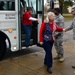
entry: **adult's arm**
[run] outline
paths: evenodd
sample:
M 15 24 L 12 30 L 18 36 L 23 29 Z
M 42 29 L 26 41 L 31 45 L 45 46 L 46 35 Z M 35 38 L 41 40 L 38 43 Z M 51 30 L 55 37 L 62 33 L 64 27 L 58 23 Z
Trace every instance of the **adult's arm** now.
M 39 20 L 38 19 L 31 17 L 30 16 L 29 20 L 35 21 Z
M 45 29 L 45 24 L 44 21 L 41 25 L 40 30 L 40 38 L 39 36 L 40 42 L 43 42 L 43 33 Z

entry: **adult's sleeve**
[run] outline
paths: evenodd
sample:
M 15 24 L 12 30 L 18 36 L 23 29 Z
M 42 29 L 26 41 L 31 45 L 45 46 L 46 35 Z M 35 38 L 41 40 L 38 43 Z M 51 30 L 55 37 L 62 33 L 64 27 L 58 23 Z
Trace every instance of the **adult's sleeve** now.
M 57 21 L 57 25 L 59 22 L 59 26 L 63 28 L 64 28 L 65 23 L 64 22 L 64 17 L 62 16 L 58 18 Z M 59 32 L 58 35 L 63 35 L 63 32 Z
M 43 33 L 45 30 L 45 25 L 44 21 L 41 25 L 40 30 L 40 42 L 43 42 Z
M 36 21 L 37 21 L 37 19 L 32 17 L 30 17 L 29 20 Z
M 63 28 L 59 27 L 56 25 L 56 31 L 61 32 L 63 31 Z

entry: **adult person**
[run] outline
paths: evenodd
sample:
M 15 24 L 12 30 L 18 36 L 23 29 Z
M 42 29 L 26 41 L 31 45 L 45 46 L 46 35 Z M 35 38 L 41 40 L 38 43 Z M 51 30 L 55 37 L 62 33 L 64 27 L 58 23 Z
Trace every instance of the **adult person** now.
M 73 38 L 75 41 L 75 5 L 73 5 L 71 11 L 71 12 L 74 17 L 74 18 L 70 27 L 65 30 L 67 31 L 74 29 L 73 30 Z M 74 65 L 71 67 L 75 69 L 75 65 Z M 74 45 L 75 45 L 75 44 L 74 43 Z
M 47 71 L 51 74 L 52 74 L 52 60 L 53 62 L 52 57 L 52 49 L 54 41 L 54 35 L 53 35 L 55 31 L 57 31 L 61 32 L 65 30 L 66 29 L 61 28 L 57 26 L 55 20 L 54 22 L 55 16 L 56 15 L 52 12 L 50 12 L 47 14 L 46 21 L 47 22 L 43 22 L 40 29 L 40 43 L 43 47 L 45 51 L 45 56 L 44 63 L 47 67 Z
M 39 21 L 37 18 L 33 18 L 31 14 L 32 14 L 32 7 L 27 7 L 27 13 L 26 11 L 23 15 L 22 24 L 23 24 L 26 35 L 25 38 L 25 46 L 27 47 L 31 45 L 30 42 L 31 35 L 32 29 L 32 21 L 38 21 L 39 23 Z
M 59 59 L 60 62 L 64 61 L 64 51 L 62 43 L 63 43 L 63 32 L 59 32 L 57 33 L 56 31 L 55 36 L 56 36 L 54 44 L 55 48 L 57 52 L 57 56 L 53 58 L 55 59 Z M 64 18 L 61 14 L 60 8 L 56 8 L 55 7 L 54 12 L 56 16 L 55 21 L 56 19 L 56 24 L 60 27 L 64 28 Z

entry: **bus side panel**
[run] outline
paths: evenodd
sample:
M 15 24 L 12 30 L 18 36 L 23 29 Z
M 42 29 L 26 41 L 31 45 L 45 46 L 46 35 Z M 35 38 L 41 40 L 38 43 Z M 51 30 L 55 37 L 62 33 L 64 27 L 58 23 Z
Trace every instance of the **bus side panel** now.
M 16 12 L 11 12 L 9 11 L 7 12 L 3 13 L 5 12 L 1 13 L 0 11 L 0 17 L 1 15 L 0 20 L 0 30 L 4 32 L 9 38 L 11 43 L 11 49 L 12 51 L 16 51 L 20 49 L 19 48 L 18 42 L 19 44 L 18 39 L 18 33 L 16 32 L 18 32 L 16 18 Z

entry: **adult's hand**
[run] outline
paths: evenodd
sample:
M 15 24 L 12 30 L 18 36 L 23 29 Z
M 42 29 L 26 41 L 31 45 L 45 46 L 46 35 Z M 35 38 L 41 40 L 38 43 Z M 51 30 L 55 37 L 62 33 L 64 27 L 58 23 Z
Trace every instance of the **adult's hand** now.
M 38 18 L 37 20 L 38 24 L 40 21 Z
M 40 45 L 43 45 L 43 42 L 40 42 Z
M 67 32 L 67 29 L 63 29 L 64 32 Z

